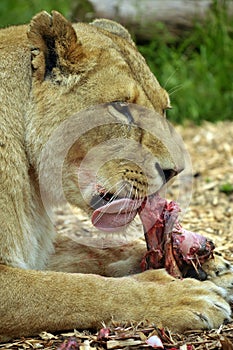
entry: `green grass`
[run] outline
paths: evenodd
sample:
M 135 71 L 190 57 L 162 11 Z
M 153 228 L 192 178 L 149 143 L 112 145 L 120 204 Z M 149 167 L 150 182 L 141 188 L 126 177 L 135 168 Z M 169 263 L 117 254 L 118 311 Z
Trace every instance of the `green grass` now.
M 166 29 L 164 26 L 163 30 L 168 40 L 164 41 L 164 35 L 155 37 L 149 44 L 138 47 L 145 57 L 151 69 L 162 85 L 169 91 L 174 109 L 169 112 L 169 119 L 179 123 L 188 120 L 198 124 L 203 120 L 206 120 L 214 122 L 220 120 L 233 120 L 233 20 L 227 14 L 227 9 L 216 2 L 213 3 L 213 9 L 206 22 L 202 24 L 196 23 L 192 32 L 187 36 L 177 41 L 166 33 Z
M 233 184 L 227 183 L 225 183 L 221 185 L 220 188 L 220 192 L 222 192 L 228 195 L 229 195 L 233 193 Z

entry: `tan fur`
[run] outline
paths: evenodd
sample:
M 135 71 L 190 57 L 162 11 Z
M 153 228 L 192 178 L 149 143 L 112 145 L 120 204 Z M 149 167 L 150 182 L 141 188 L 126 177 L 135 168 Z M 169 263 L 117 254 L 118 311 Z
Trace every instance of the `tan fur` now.
M 211 281 L 201 282 L 189 279 L 176 281 L 163 270 L 139 272 L 139 262 L 146 248 L 140 241 L 118 248 L 97 249 L 78 244 L 66 238 L 57 238 L 54 251 L 53 241 L 55 237 L 54 230 L 41 201 L 38 179 L 41 150 L 57 126 L 76 112 L 96 104 L 117 101 L 124 101 L 144 106 L 162 115 L 170 105 L 168 95 L 160 86 L 136 48 L 126 29 L 114 22 L 102 20 L 89 24 L 78 24 L 72 25 L 55 11 L 51 16 L 43 11 L 33 18 L 29 26 L 11 27 L 0 31 L 1 68 L 0 111 L 0 162 L 1 166 L 0 199 L 1 230 L 0 241 L 0 340 L 35 334 L 43 330 L 52 331 L 79 328 L 99 327 L 102 322 L 109 323 L 113 319 L 117 321 L 151 321 L 181 331 L 188 329 L 217 327 L 226 319 L 230 319 L 230 308 L 228 304 L 232 290 L 233 275 L 228 265 L 221 261 L 222 274 L 215 274 L 216 264 L 212 263 L 206 267 Z M 70 202 L 90 212 L 90 207 L 82 202 L 74 174 L 86 152 L 110 133 L 120 136 L 121 128 L 110 129 L 106 126 L 99 129 L 99 139 L 93 129 L 73 145 L 66 158 L 64 165 L 64 189 Z M 181 151 L 174 141 L 164 118 L 163 133 L 171 137 L 170 151 L 148 132 L 142 133 L 131 131 L 130 138 L 144 144 L 158 160 L 163 169 L 175 168 L 178 172 L 183 167 Z M 134 181 L 141 196 L 145 194 L 143 174 L 139 174 L 135 165 L 111 162 L 102 167 L 100 178 L 107 179 L 118 174 L 117 181 L 124 181 L 119 175 L 125 166 L 134 176 L 127 175 L 127 182 Z M 152 175 L 150 186 L 156 190 L 162 183 L 160 176 L 145 163 Z M 156 130 L 156 121 L 148 118 L 148 127 Z M 136 116 L 136 123 L 140 125 L 140 118 Z

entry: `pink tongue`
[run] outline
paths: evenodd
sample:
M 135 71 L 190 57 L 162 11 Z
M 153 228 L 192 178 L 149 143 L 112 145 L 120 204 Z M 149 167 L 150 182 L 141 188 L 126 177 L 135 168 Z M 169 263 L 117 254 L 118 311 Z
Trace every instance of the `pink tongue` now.
M 137 213 L 137 209 L 141 206 L 142 200 L 137 200 L 128 199 L 124 198 L 124 199 L 115 200 L 115 201 L 108 203 L 100 208 L 96 209 L 92 215 L 92 224 L 97 228 L 103 231 L 108 232 L 113 232 L 119 230 L 121 230 L 124 226 L 128 224 L 133 220 Z

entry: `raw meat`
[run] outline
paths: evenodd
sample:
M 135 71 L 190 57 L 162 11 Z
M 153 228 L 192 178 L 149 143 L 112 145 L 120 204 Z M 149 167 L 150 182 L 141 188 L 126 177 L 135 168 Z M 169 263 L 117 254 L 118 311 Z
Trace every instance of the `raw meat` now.
M 206 274 L 202 268 L 203 263 L 210 258 L 213 258 L 213 253 L 214 245 L 211 241 L 196 233 L 183 229 L 178 220 L 178 216 L 180 209 L 177 203 L 173 201 L 169 202 L 158 195 L 153 195 L 146 198 L 138 210 L 139 215 L 143 224 L 145 237 L 147 245 L 147 252 L 143 258 L 141 264 L 142 270 L 162 268 L 165 267 L 168 272 L 173 276 L 177 278 L 192 277 L 202 280 L 206 279 Z

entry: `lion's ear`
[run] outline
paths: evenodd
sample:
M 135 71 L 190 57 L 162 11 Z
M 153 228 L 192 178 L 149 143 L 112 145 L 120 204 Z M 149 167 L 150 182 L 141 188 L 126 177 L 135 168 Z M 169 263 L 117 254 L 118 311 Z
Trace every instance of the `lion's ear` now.
M 125 39 L 133 45 L 135 46 L 135 45 L 127 29 L 120 24 L 114 21 L 106 19 L 96 19 L 90 24 L 97 27 L 98 27 L 116 35 L 123 37 Z
M 71 23 L 64 18 L 61 14 L 53 10 L 50 16 L 45 10 L 35 16 L 31 21 L 27 34 L 31 48 L 32 58 L 32 69 L 34 70 L 34 74 L 40 81 L 51 75 L 52 72 L 55 67 L 63 70 L 63 72 L 67 71 L 71 71 L 75 64 L 82 54 L 82 50 L 81 45 L 78 41 L 75 31 Z

